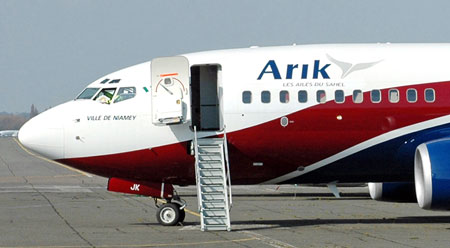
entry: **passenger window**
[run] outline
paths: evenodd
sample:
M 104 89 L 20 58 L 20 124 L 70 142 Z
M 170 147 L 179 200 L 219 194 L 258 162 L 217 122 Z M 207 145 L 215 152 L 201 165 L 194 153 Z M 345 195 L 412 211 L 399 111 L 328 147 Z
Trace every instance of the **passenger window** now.
M 398 103 L 399 101 L 399 91 L 396 89 L 393 89 L 389 90 L 389 101 L 392 103 Z
M 136 93 L 136 91 L 135 87 L 122 87 L 124 88 L 120 88 L 115 98 L 114 103 L 116 103 L 130 99 L 135 97 Z
M 425 90 L 425 101 L 428 102 L 434 102 L 435 100 L 435 93 L 434 89 L 429 88 Z
M 414 89 L 408 89 L 407 92 L 407 101 L 411 103 L 413 103 L 417 101 L 417 91 Z
M 325 103 L 326 101 L 326 94 L 324 90 L 318 90 L 316 94 L 316 99 L 318 103 Z
M 362 103 L 363 101 L 363 95 L 362 90 L 354 90 L 353 93 L 353 102 L 356 103 Z
M 99 88 L 87 88 L 75 99 L 90 99 L 98 92 Z
M 104 104 L 109 104 L 111 101 L 114 95 L 116 88 L 105 88 L 100 91 L 94 99 L 94 100 Z
M 371 99 L 372 103 L 380 103 L 381 101 L 381 91 L 379 90 L 372 90 L 371 93 Z
M 335 93 L 335 102 L 338 103 L 343 103 L 345 100 L 344 91 L 342 90 L 336 90 Z
M 262 103 L 270 103 L 270 101 L 271 95 L 269 91 L 262 91 L 261 94 L 261 99 Z
M 248 104 L 250 104 L 252 100 L 252 93 L 249 91 L 244 91 L 242 94 L 242 99 L 243 103 Z
M 306 103 L 308 99 L 308 96 L 307 91 L 303 90 L 299 90 L 301 91 L 298 91 L 298 101 L 301 103 Z
M 280 102 L 283 103 L 288 103 L 289 101 L 289 92 L 287 91 L 280 91 Z

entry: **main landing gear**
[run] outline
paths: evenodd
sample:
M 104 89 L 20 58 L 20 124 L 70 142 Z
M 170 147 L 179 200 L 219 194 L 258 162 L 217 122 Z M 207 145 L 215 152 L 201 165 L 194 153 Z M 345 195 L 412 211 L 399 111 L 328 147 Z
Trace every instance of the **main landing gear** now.
M 163 205 L 158 205 L 158 202 L 156 198 L 154 198 L 156 207 L 158 208 L 156 215 L 157 221 L 161 224 L 165 226 L 174 226 L 178 224 L 183 222 L 185 218 L 185 211 L 186 203 L 177 195 L 176 195 L 172 198 L 166 199 L 166 203 L 162 204 Z

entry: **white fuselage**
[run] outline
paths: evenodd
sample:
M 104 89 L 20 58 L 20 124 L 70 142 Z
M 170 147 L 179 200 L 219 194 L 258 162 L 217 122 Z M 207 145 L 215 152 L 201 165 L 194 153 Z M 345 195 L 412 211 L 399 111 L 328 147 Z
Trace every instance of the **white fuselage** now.
M 220 74 L 217 82 L 221 123 L 231 135 L 288 116 L 287 123 L 279 125 L 280 130 L 270 127 L 264 130 L 269 133 L 273 131 L 281 134 L 285 129 L 287 136 L 316 129 L 316 125 L 311 126 L 311 121 L 306 122 L 289 116 L 323 106 L 326 110 L 323 115 L 332 113 L 333 118 L 317 124 L 326 126 L 332 131 L 336 124 L 346 120 L 349 127 L 365 117 L 361 105 L 371 110 L 378 107 L 395 108 L 395 104 L 382 95 L 381 103 L 371 103 L 368 94 L 373 90 L 378 90 L 419 86 L 417 107 L 423 108 L 429 106 L 423 103 L 424 93 L 420 85 L 448 81 L 450 77 L 448 67 L 450 55 L 450 44 L 353 44 L 351 45 L 313 45 L 225 50 L 187 54 L 183 55 L 189 62 L 189 66 L 215 64 L 220 65 Z M 62 160 L 106 156 L 146 150 L 192 141 L 194 135 L 191 126 L 192 109 L 187 106 L 185 123 L 170 125 L 154 125 L 152 115 L 152 100 L 151 63 L 146 62 L 104 76 L 90 84 L 86 88 L 98 88 L 98 92 L 107 88 L 114 88 L 117 96 L 119 88 L 136 87 L 135 97 L 118 102 L 102 103 L 92 98 L 72 100 L 49 110 L 32 119 L 21 129 L 19 137 L 22 143 L 28 147 L 52 159 Z M 400 126 L 394 126 L 367 138 L 374 139 L 379 138 L 382 143 L 409 133 L 408 127 L 412 127 L 410 131 L 418 131 L 448 123 L 449 119 L 445 113 L 440 113 L 439 118 L 422 119 Z M 341 150 L 330 152 L 329 156 L 301 166 L 305 167 L 339 154 L 335 161 L 353 153 L 347 152 L 370 139 L 366 139 L 343 146 Z M 339 114 L 340 109 L 357 108 L 361 114 L 357 116 Z M 342 90 L 346 98 L 344 103 L 334 104 L 337 89 Z M 401 90 L 399 107 L 415 107 L 415 102 L 408 105 L 401 102 L 405 100 L 405 93 Z M 200 137 L 222 134 L 223 130 L 199 132 Z M 264 104 L 261 93 L 265 91 L 270 92 L 270 102 Z M 299 91 L 307 92 L 308 99 L 303 103 L 298 99 Z M 243 95 L 245 91 L 250 92 L 250 103 L 243 103 Z M 352 97 L 362 97 L 362 103 L 350 103 Z M 236 137 L 236 147 L 243 151 L 247 149 L 237 141 L 242 139 Z M 373 142 L 353 151 L 360 151 L 377 144 Z M 279 174 L 270 172 L 274 174 L 263 178 L 267 179 L 280 177 L 286 173 Z M 341 129 L 349 135 L 361 126 L 357 125 L 351 130 Z M 319 90 L 325 93 L 324 103 L 320 103 Z M 357 96 L 354 90 L 360 90 L 363 95 Z M 119 83 L 108 83 L 116 79 L 120 79 Z M 277 147 L 272 147 L 273 153 L 277 153 Z M 435 119 L 427 124 L 422 122 Z M 106 78 L 111 81 L 102 83 Z M 291 134 L 289 130 L 297 130 Z M 254 162 L 260 162 L 252 158 Z

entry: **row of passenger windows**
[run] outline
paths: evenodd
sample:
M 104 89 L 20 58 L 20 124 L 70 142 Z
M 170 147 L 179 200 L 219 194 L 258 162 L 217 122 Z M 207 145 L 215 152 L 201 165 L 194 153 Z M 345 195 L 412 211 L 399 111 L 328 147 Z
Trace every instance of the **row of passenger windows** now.
M 388 100 L 392 103 L 396 103 L 400 101 L 400 93 L 398 89 L 390 89 L 388 92 Z M 406 92 L 406 98 L 408 102 L 413 103 L 418 100 L 418 93 L 416 89 L 408 89 Z M 370 93 L 370 101 L 373 103 L 380 103 L 382 100 L 381 90 L 372 90 Z M 424 98 L 426 102 L 435 102 L 435 92 L 433 88 L 429 88 L 424 90 Z M 317 90 L 315 93 L 316 102 L 321 103 L 325 103 L 327 100 L 326 90 Z M 352 94 L 352 101 L 355 103 L 362 103 L 364 99 L 362 90 L 354 90 Z M 345 95 L 343 90 L 336 90 L 334 93 L 334 101 L 337 103 L 344 103 L 345 99 Z M 288 103 L 290 100 L 290 96 L 289 91 L 283 90 L 279 92 L 279 101 L 282 103 Z M 298 102 L 303 103 L 308 102 L 308 91 L 301 90 L 297 92 Z M 242 102 L 246 104 L 252 103 L 252 91 L 243 91 L 242 96 Z M 271 91 L 261 91 L 261 103 L 271 103 Z

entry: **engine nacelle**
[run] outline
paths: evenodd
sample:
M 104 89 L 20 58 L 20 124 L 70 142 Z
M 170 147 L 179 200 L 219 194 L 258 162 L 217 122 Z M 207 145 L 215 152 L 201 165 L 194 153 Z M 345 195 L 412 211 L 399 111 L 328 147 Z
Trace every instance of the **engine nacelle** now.
M 450 210 L 450 139 L 441 139 L 421 144 L 417 148 L 415 154 L 415 162 L 414 171 L 416 194 L 419 206 L 424 209 L 437 210 Z
M 391 202 L 416 202 L 416 198 L 415 194 L 414 183 L 410 182 L 385 182 L 381 183 L 368 183 L 370 196 L 373 200 Z

